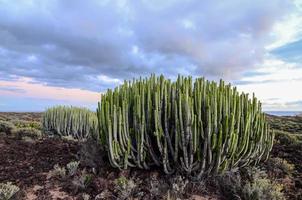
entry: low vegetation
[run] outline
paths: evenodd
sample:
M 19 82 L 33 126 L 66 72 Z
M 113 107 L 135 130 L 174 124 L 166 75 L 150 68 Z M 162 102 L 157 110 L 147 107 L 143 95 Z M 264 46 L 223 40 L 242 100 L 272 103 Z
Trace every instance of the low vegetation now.
M 302 135 L 302 126 L 301 122 L 302 120 L 302 116 L 277 116 L 267 115 L 267 118 L 268 122 L 272 128 L 276 130 L 298 134 Z
M 65 166 L 62 167 L 57 164 L 55 165 L 54 166 L 53 170 L 51 170 L 49 175 L 51 176 L 49 177 L 53 177 L 63 179 L 66 177 L 66 170 Z
M 68 173 L 69 176 L 74 176 L 77 172 L 80 162 L 76 161 L 74 161 L 69 163 L 66 165 L 66 166 Z
M 34 139 L 37 139 L 42 137 L 42 132 L 39 130 L 35 128 L 27 127 L 25 128 L 16 128 L 13 132 L 14 136 L 19 139 L 21 139 L 27 137 Z
M 283 190 L 283 186 L 279 184 L 277 184 L 266 178 L 260 178 L 255 180 L 254 181 L 254 182 L 246 184 L 243 189 L 243 199 L 249 200 L 253 199 L 254 200 L 261 200 L 265 199 L 270 200 L 285 200 L 285 198 L 282 192 L 281 191 Z
M 32 121 L 20 120 L 12 120 L 11 122 L 13 123 L 16 128 L 31 128 L 39 130 L 41 130 L 41 123 L 36 121 Z
M 0 183 L 0 199 L 3 200 L 11 200 L 16 194 L 20 189 L 20 188 L 14 185 L 10 182 L 6 182 L 8 183 Z
M 228 197 L 228 199 L 256 200 L 285 200 L 285 196 L 282 192 L 283 188 L 283 185 L 278 183 L 273 180 L 270 180 L 268 176 L 265 171 L 263 171 L 258 168 L 249 167 L 239 172 L 229 172 L 219 177 L 218 177 L 217 181 L 222 193 Z
M 7 134 L 10 134 L 14 131 L 15 127 L 16 126 L 12 125 L 14 124 L 8 121 L 5 121 L 1 120 L 0 123 L 0 132 L 3 132 Z
M 23 139 L 27 138 L 32 139 L 37 139 L 43 136 L 39 126 L 32 125 L 38 123 L 36 122 L 27 122 L 22 120 L 22 125 L 22 126 L 18 123 L 14 123 L 15 121 L 13 120 L 11 121 L 0 121 L 0 133 L 1 133 L 10 137 L 12 137 L 16 139 Z M 21 120 L 17 120 L 20 121 L 21 121 Z
M 31 143 L 6 136 L 0 140 L 0 146 L 5 148 L 0 156 L 0 182 L 5 183 L 9 181 L 21 189 L 17 195 L 23 195 L 23 200 L 33 192 L 39 199 L 47 199 L 58 198 L 55 191 L 59 188 L 61 197 L 68 199 L 92 199 L 115 199 L 119 198 L 136 199 L 230 199 L 247 199 L 252 196 L 258 198 L 299 200 L 302 196 L 302 171 L 300 163 L 302 155 L 298 147 L 299 138 L 294 136 L 295 140 L 290 140 L 286 144 L 277 136 L 274 148 L 270 157 L 266 162 L 262 162 L 258 168 L 245 167 L 238 170 L 229 171 L 220 175 L 216 175 L 196 181 L 189 179 L 185 176 L 179 174 L 171 175 L 166 175 L 159 169 L 141 170 L 133 168 L 120 171 L 109 167 L 106 154 L 95 140 L 79 141 L 45 137 L 34 139 Z M 42 186 L 33 191 L 34 185 Z M 48 174 L 44 178 L 42 174 Z M 123 192 L 120 188 L 126 188 Z M 286 131 L 287 135 L 292 133 Z

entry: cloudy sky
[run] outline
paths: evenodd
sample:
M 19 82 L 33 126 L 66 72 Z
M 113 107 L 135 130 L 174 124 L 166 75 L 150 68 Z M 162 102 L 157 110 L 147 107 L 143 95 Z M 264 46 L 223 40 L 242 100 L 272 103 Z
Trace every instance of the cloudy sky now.
M 93 109 L 100 98 L 100 93 L 119 84 L 125 79 L 141 76 L 147 76 L 152 73 L 163 74 L 172 79 L 179 74 L 205 77 L 211 80 L 218 80 L 222 78 L 236 86 L 239 90 L 255 94 L 263 103 L 264 110 L 302 110 L 302 1 L 284 0 L 272 0 L 268 1 L 258 0 L 205 1 L 193 0 L 145 0 L 141 1 L 123 0 L 93 0 L 89 1 L 71 0 L 0 0 L 0 111 L 40 111 L 52 105 L 61 104 L 85 106 Z

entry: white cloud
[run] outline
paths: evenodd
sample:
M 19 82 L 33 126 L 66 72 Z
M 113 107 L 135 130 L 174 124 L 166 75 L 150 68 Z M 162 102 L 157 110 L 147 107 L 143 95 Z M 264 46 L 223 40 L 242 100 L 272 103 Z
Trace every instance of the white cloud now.
M 73 87 L 76 91 L 72 91 L 69 98 L 75 98 L 76 94 L 85 95 L 95 100 L 98 93 L 87 93 L 87 90 L 100 92 L 122 83 L 124 79 L 141 76 L 146 76 L 152 73 L 163 74 L 170 78 L 176 77 L 179 72 L 184 75 L 203 76 L 209 79 L 214 79 L 222 78 L 235 81 L 239 80 L 244 84 L 238 85 L 239 89 L 249 93 L 255 91 L 257 96 L 264 102 L 266 108 L 297 106 L 302 98 L 301 93 L 295 91 L 302 88 L 301 78 L 302 71 L 297 64 L 275 59 L 268 53 L 273 49 L 300 39 L 302 28 L 301 1 L 285 1 L 281 0 L 267 1 L 260 0 L 250 1 L 233 0 L 228 2 L 191 0 L 185 1 L 170 0 L 166 1 L 157 0 L 153 1 L 146 0 L 142 1 L 118 0 L 95 1 L 83 2 L 79 0 L 67 1 L 55 1 L 49 0 L 43 1 L 0 1 L 0 80 L 10 81 L 12 85 L 20 77 L 28 77 L 31 82 L 25 81 L 26 87 L 31 89 L 35 84 L 40 87 L 35 89 L 36 93 L 31 93 L 31 97 L 38 95 L 39 97 L 53 95 L 59 98 L 65 88 L 69 93 Z M 247 71 L 252 72 L 257 75 L 241 77 Z M 41 85 L 47 87 L 51 91 L 48 95 Z M 31 92 L 27 89 L 26 94 Z
M 99 75 L 97 78 L 102 82 L 104 82 L 106 84 L 120 84 L 123 82 L 120 80 L 115 78 L 111 78 L 105 75 Z
M 196 26 L 194 22 L 190 20 L 187 19 L 183 19 L 181 22 L 183 26 L 187 29 L 196 29 Z
M 103 85 L 97 75 L 101 74 L 113 79 L 121 80 L 139 76 L 146 76 L 152 73 L 162 73 L 170 77 L 174 77 L 179 73 L 186 75 L 201 75 L 210 78 L 235 78 L 246 70 L 254 67 L 257 63 L 262 62 L 272 26 L 284 16 L 290 12 L 291 7 L 289 2 L 278 0 L 271 2 L 257 0 L 253 2 L 233 0 L 226 3 L 219 1 L 200 1 L 196 0 L 182 1 L 177 0 L 161 1 L 131 1 L 127 0 L 107 1 L 90 1 L 84 3 L 80 0 L 68 1 L 33 1 L 29 3 L 22 1 L 4 1 L 0 8 L 0 46 L 5 52 L 0 51 L 0 70 L 4 76 L 12 75 L 29 77 L 38 82 L 42 82 L 54 86 L 58 86 L 87 89 L 97 91 L 115 86 L 116 81 L 109 81 L 110 85 Z M 32 55 L 39 59 L 29 64 L 25 62 L 32 59 Z
M 268 58 L 264 63 L 259 69 L 253 72 L 257 75 L 244 77 L 240 81 L 245 84 L 238 84 L 237 87 L 240 91 L 243 91 L 251 94 L 253 93 L 263 102 L 263 106 L 265 110 L 302 110 L 302 103 L 299 102 L 302 100 L 302 66 L 297 64 L 284 62 L 284 61 L 272 58 Z
M 302 63 L 301 65 L 294 63 L 288 63 L 276 58 L 267 58 L 260 67 L 254 70 L 253 72 L 257 74 L 257 73 L 262 75 L 254 76 L 247 76 L 242 78 L 241 81 L 252 82 L 267 82 L 280 81 L 297 80 L 302 79 Z
M 34 62 L 37 61 L 37 57 L 35 55 L 31 55 L 27 57 L 26 60 L 30 62 Z
M 296 41 L 302 38 L 302 1 L 300 0 L 295 0 L 294 3 L 295 8 L 294 12 L 288 15 L 284 16 L 282 20 L 278 21 L 273 27 L 273 29 L 271 33 L 272 39 L 272 43 L 266 46 L 266 50 L 271 50 Z
M 302 110 L 302 63 L 298 63 L 288 62 L 275 57 L 274 55 L 270 54 L 270 51 L 302 39 L 302 0 L 297 0 L 293 3 L 295 8 L 292 13 L 283 17 L 283 19 L 275 23 L 271 32 L 271 42 L 264 48 L 268 51 L 265 56 L 263 63 L 258 64 L 258 68 L 251 71 L 253 75 L 247 75 L 241 78 L 237 81 L 239 90 L 250 93 L 255 93 L 258 98 L 262 101 L 264 110 L 281 110 L 285 111 L 296 110 Z

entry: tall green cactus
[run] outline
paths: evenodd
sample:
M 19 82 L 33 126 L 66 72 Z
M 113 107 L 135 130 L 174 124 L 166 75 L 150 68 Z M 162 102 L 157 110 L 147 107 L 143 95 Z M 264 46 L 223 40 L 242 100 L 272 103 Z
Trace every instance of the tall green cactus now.
M 47 109 L 44 113 L 42 121 L 44 132 L 52 132 L 61 136 L 71 136 L 77 139 L 84 139 L 93 134 L 97 133 L 98 127 L 98 122 L 97 117 L 95 113 L 85 108 L 81 108 L 64 106 L 58 106 Z
M 150 78 L 135 80 L 131 82 L 126 81 L 120 86 L 103 94 L 97 110 L 100 138 L 103 144 L 107 147 L 110 163 L 117 168 L 137 167 L 147 169 L 155 165 L 163 167 L 164 171 L 168 174 L 178 171 L 199 177 L 208 174 L 219 173 L 232 168 L 244 166 L 250 164 L 256 164 L 267 157 L 272 147 L 274 134 L 270 132 L 264 115 L 261 111 L 261 104 L 255 97 L 249 98 L 247 94 L 239 94 L 235 87 L 226 84 L 221 80 L 219 84 L 200 78 L 194 80 L 190 77 L 179 76 L 175 82 L 166 79 L 162 76 L 157 77 L 153 74 Z

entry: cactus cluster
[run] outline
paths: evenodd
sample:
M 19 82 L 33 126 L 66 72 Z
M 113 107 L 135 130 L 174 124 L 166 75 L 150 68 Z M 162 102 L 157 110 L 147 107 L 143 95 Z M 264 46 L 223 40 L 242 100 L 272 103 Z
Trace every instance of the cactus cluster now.
M 118 168 L 137 167 L 147 169 L 153 166 L 161 166 L 167 175 L 176 171 L 194 176 L 199 178 L 207 174 L 221 173 L 225 170 L 252 164 L 256 164 L 261 160 L 266 159 L 272 147 L 274 135 L 269 129 L 261 109 L 261 103 L 253 96 L 249 99 L 248 94 L 240 93 L 235 88 L 221 80 L 219 84 L 200 78 L 194 80 L 190 77 L 179 76 L 174 82 L 161 76 L 152 75 L 150 78 L 128 81 L 113 90 L 109 89 L 102 97 L 97 110 L 99 125 L 100 140 L 106 147 L 111 165 Z
M 71 136 L 77 139 L 84 139 L 93 134 L 97 133 L 98 127 L 98 122 L 97 118 L 96 113 L 89 110 L 85 108 L 81 108 L 65 106 L 57 106 L 48 109 L 44 112 L 42 121 L 44 132 L 51 132 L 57 134 L 61 136 Z

